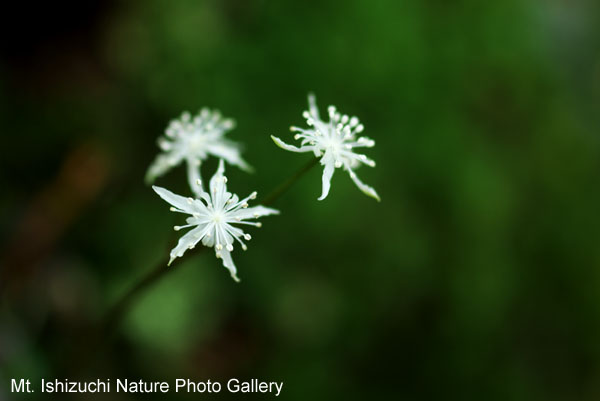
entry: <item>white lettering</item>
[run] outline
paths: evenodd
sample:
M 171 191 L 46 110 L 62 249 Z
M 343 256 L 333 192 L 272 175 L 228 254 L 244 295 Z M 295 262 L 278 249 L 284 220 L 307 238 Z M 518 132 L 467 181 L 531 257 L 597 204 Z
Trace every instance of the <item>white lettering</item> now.
M 227 383 L 227 387 L 229 392 L 234 393 L 240 392 L 245 393 L 268 393 L 275 393 L 276 396 L 279 396 L 281 392 L 283 386 L 283 382 L 261 382 L 257 379 L 253 379 L 246 381 L 241 382 L 235 378 L 231 378 Z
M 186 380 L 182 379 L 176 379 L 176 392 L 182 391 L 191 392 L 206 393 L 204 392 L 213 393 L 219 393 L 221 390 L 221 385 L 218 381 L 212 382 L 209 380 L 205 382 L 195 382 L 189 379 Z
M 23 392 L 25 391 L 29 393 L 34 391 L 30 389 L 30 380 L 21 379 L 17 382 L 15 379 L 11 379 L 11 392 Z
M 169 386 L 167 382 L 145 382 L 141 380 L 137 381 L 133 381 L 117 379 L 117 392 L 142 393 L 154 393 L 159 392 L 165 393 L 169 391 Z

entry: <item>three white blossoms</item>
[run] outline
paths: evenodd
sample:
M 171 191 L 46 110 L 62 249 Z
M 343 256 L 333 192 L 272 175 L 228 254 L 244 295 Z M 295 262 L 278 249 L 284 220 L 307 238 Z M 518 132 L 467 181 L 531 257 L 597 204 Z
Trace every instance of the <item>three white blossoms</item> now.
M 241 229 L 239 225 L 261 226 L 261 222 L 251 221 L 260 217 L 280 213 L 274 209 L 262 206 L 249 207 L 248 201 L 256 198 L 256 191 L 240 201 L 238 196 L 227 191 L 227 179 L 224 174 L 224 161 L 250 171 L 250 166 L 241 158 L 239 146 L 223 136 L 235 126 L 233 120 L 221 117 L 220 112 L 203 109 L 194 118 L 187 112 L 169 124 L 164 136 L 158 142 L 162 151 L 148 169 L 146 180 L 149 184 L 173 167 L 185 162 L 187 166 L 187 176 L 194 198 L 177 195 L 161 187 L 153 186 L 154 191 L 172 206 L 171 211 L 187 214 L 186 225 L 175 226 L 175 230 L 193 228 L 180 238 L 177 245 L 171 250 L 169 264 L 200 242 L 205 246 L 214 248 L 217 258 L 221 259 L 235 281 L 239 281 L 236 268 L 231 256 L 236 241 L 244 250 L 248 249 L 244 242 L 251 239 L 250 235 Z M 357 136 L 364 128 L 357 118 L 340 114 L 333 105 L 328 107 L 329 121 L 321 120 L 314 95 L 309 95 L 309 110 L 302 112 L 309 128 L 291 127 L 292 132 L 296 132 L 295 139 L 300 141 L 300 147 L 287 144 L 277 137 L 272 136 L 273 141 L 281 148 L 295 152 L 312 152 L 324 167 L 322 178 L 322 193 L 318 200 L 324 200 L 329 192 L 331 179 L 336 168 L 342 168 L 347 171 L 359 189 L 367 195 L 380 200 L 375 190 L 358 179 L 354 169 L 363 163 L 374 168 L 375 162 L 362 154 L 355 153 L 356 148 L 373 147 L 375 143 L 372 139 Z M 220 158 L 218 169 L 209 182 L 208 191 L 205 191 L 200 172 L 201 163 L 210 155 Z

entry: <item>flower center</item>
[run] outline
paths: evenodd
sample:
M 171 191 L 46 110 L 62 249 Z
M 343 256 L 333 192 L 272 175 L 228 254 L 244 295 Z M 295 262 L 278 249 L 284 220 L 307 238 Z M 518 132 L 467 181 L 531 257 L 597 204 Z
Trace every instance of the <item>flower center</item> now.
M 341 149 L 342 144 L 343 140 L 335 133 L 332 133 L 334 134 L 328 136 L 323 142 L 324 147 L 334 152 L 334 153 L 338 153 Z
M 223 213 L 220 211 L 214 211 L 212 215 L 212 219 L 214 223 L 221 223 L 224 217 Z
M 188 145 L 191 149 L 196 150 L 201 150 L 205 145 L 205 138 L 201 135 L 194 135 L 193 137 L 189 139 Z

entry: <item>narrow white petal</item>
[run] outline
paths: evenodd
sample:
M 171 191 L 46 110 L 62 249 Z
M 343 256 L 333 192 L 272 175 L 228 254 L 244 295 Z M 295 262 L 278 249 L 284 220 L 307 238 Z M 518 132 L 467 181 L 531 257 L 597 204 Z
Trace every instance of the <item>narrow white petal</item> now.
M 251 207 L 244 209 L 240 209 L 230 214 L 232 218 L 247 219 L 256 218 L 269 215 L 273 215 L 281 213 L 278 210 L 262 206 L 257 206 Z
M 318 108 L 316 104 L 316 98 L 314 94 L 309 92 L 308 99 L 310 113 L 317 119 L 320 119 L 319 112 Z
M 322 200 L 326 198 L 329 192 L 330 188 L 330 182 L 335 169 L 334 161 L 332 157 L 323 156 L 322 163 L 324 162 L 324 169 L 322 177 L 322 193 L 318 200 Z
M 168 264 L 169 265 L 178 257 L 182 257 L 186 250 L 190 249 L 190 247 L 193 247 L 199 242 L 203 235 L 202 235 L 205 230 L 206 226 L 198 226 L 190 231 L 180 238 L 176 246 L 171 250 L 170 255 L 170 260 Z
M 210 223 L 207 227 L 207 234 L 204 235 L 202 239 L 202 244 L 208 247 L 212 247 L 215 246 L 215 225 L 214 223 Z M 210 236 L 207 235 L 210 234 Z
M 237 282 L 241 281 L 240 280 L 237 276 L 237 270 L 231 256 L 231 252 L 227 250 L 225 248 L 220 251 L 222 260 L 223 260 L 223 264 L 230 272 L 232 278 Z
M 224 163 L 223 159 L 220 159 L 219 162 L 218 168 L 214 175 L 212 177 L 210 181 L 210 188 L 211 196 L 215 197 L 214 196 L 215 193 L 220 191 L 225 184 L 222 178 L 225 170 Z
M 304 146 L 300 148 L 295 147 L 295 146 L 284 143 L 282 140 L 277 137 L 273 136 L 271 136 L 272 140 L 274 141 L 276 145 L 285 150 L 291 151 L 294 152 L 306 152 L 313 151 L 314 146 Z
M 223 175 L 224 171 L 224 160 L 220 158 L 219 166 L 215 175 L 211 178 L 210 185 L 210 196 L 212 200 L 212 205 L 215 210 L 221 210 L 226 204 L 232 195 L 231 193 L 227 191 L 227 184 L 226 186 L 227 178 Z
M 367 195 L 379 201 L 381 200 L 374 188 L 371 187 L 363 183 L 351 169 L 347 167 L 348 168 L 346 168 L 349 173 L 351 178 L 361 191 Z
M 242 158 L 240 153 L 239 146 L 229 141 L 221 140 L 221 141 L 213 143 L 207 145 L 207 151 L 217 157 L 224 159 L 229 163 L 249 172 L 253 171 L 253 168 Z
M 190 202 L 190 198 L 182 197 L 184 196 L 177 195 L 166 189 L 161 187 L 156 186 L 152 186 L 153 190 L 164 200 L 171 204 L 173 206 L 179 209 L 190 213 L 190 214 L 194 212 L 194 208 Z
M 197 198 L 202 198 L 204 191 L 202 185 L 200 171 L 200 161 L 193 159 L 187 159 L 187 175 L 188 181 L 190 188 Z
M 181 157 L 171 153 L 165 154 L 159 154 L 152 163 L 149 167 L 145 176 L 145 180 L 147 184 L 154 182 L 156 178 L 166 173 L 170 169 L 181 162 Z

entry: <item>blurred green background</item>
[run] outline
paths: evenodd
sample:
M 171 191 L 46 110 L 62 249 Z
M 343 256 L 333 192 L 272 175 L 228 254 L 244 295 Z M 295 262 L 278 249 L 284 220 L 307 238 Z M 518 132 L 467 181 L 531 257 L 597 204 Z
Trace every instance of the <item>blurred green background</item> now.
M 600 398 L 600 76 L 600 3 L 590 0 L 419 1 L 415 0 L 283 1 L 267 0 L 139 1 L 15 3 L 3 10 L 0 97 L 2 143 L 0 147 L 0 400 L 45 398 L 38 393 L 20 398 L 9 392 L 10 378 L 50 379 L 119 378 L 172 381 L 178 377 L 226 382 L 231 377 L 284 381 L 282 399 L 523 400 L 596 400 Z M 378 165 L 356 172 L 383 197 L 380 204 L 360 193 L 345 173 L 335 173 L 329 198 L 319 203 L 321 169 L 314 169 L 273 205 L 282 215 L 263 219 L 264 228 L 253 230 L 248 252 L 233 252 L 242 283 L 236 284 L 210 251 L 174 264 L 171 272 L 142 294 L 112 337 L 93 352 L 83 351 L 100 318 L 127 290 L 165 257 L 181 219 L 143 183 L 144 172 L 159 150 L 155 143 L 171 118 L 206 105 L 236 119 L 238 127 L 227 136 L 246 145 L 244 156 L 257 170 L 252 176 L 228 165 L 229 188 L 239 194 L 265 194 L 311 158 L 277 149 L 268 135 L 291 141 L 289 125 L 302 125 L 307 92 L 314 91 L 321 109 L 332 103 L 342 112 L 359 116 L 377 145 L 366 152 Z M 177 193 L 187 193 L 183 166 L 156 181 Z M 194 399 L 203 395 L 170 393 L 166 399 Z M 215 170 L 215 159 L 202 166 L 205 180 Z M 112 393 L 95 399 L 125 400 L 134 396 Z M 240 398 L 222 391 L 220 398 Z

